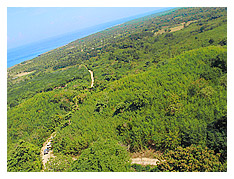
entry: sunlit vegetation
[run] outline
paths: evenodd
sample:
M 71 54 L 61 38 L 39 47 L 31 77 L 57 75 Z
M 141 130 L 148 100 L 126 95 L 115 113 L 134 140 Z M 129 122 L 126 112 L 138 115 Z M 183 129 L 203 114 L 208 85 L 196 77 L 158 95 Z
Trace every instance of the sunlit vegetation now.
M 53 92 L 42 93 L 38 94 L 15 107 L 8 110 L 8 147 L 14 147 L 15 143 L 20 139 L 23 139 L 40 147 L 46 138 L 54 131 L 55 127 L 62 125 L 67 121 L 67 114 L 71 109 L 73 102 L 74 93 L 70 91 L 51 91 Z
M 222 148 L 226 148 L 225 134 L 219 129 L 214 129 L 214 123 L 220 123 L 226 126 L 226 89 L 219 80 L 224 74 L 221 68 L 211 66 L 217 59 L 225 63 L 226 57 L 226 50 L 220 47 L 211 47 L 209 48 L 203 48 L 185 53 L 171 60 L 165 64 L 160 64 L 157 68 L 141 74 L 126 77 L 109 84 L 106 89 L 101 92 L 95 94 L 89 95 L 83 103 L 79 110 L 74 113 L 72 117 L 73 125 L 64 128 L 57 133 L 56 142 L 54 146 L 56 152 L 77 155 L 84 149 L 88 147 L 91 142 L 96 141 L 99 137 L 106 138 L 111 138 L 121 140 L 123 144 L 130 145 L 130 151 L 142 150 L 145 147 L 151 147 L 158 150 L 173 149 L 178 146 L 182 146 L 186 147 L 192 144 L 198 144 L 206 146 L 208 143 L 217 144 L 222 140 Z M 208 136 L 215 132 L 217 133 L 212 137 Z M 208 131 L 207 126 L 212 126 Z
M 84 151 L 78 159 L 78 160 L 74 161 L 71 167 L 70 171 L 81 172 L 125 172 L 130 171 L 129 155 L 128 155 L 126 150 L 115 141 L 111 140 L 97 140 L 97 141 Z
M 170 150 L 165 152 L 164 158 L 164 162 L 160 163 L 157 167 L 158 171 L 164 171 L 183 172 L 217 172 L 226 170 L 225 166 L 219 161 L 219 154 L 214 155 L 214 151 L 210 150 L 206 147 L 204 148 L 200 146 L 191 145 L 190 147 L 186 147 L 186 148 L 179 147 L 174 150 Z
M 43 54 L 27 63 L 22 63 L 8 69 L 8 171 L 39 171 L 43 168 L 40 159 L 40 149 L 45 140 L 55 131 L 57 136 L 53 139 L 53 152 L 56 157 L 49 160 L 44 171 L 61 172 L 73 171 L 77 172 L 118 171 L 149 171 L 153 172 L 178 171 L 190 172 L 195 171 L 227 171 L 227 8 L 179 8 L 166 12 L 152 15 L 131 21 L 75 41 L 67 45 Z M 144 166 L 137 164 L 131 165 L 131 154 L 146 150 L 158 152 L 162 161 L 156 166 Z M 93 71 L 95 80 L 93 89 L 90 87 L 91 81 L 88 69 Z
M 8 171 L 13 172 L 38 172 L 42 169 L 42 165 L 39 157 L 40 153 L 37 146 L 34 145 L 30 143 L 26 142 L 22 140 L 19 140 L 19 142 L 15 149 L 16 150 L 11 151 L 7 161 L 8 165 L 7 167 Z
M 27 76 L 24 80 L 19 83 L 8 83 L 8 107 L 13 107 L 19 104 L 26 99 L 27 99 L 34 96 L 35 94 L 50 91 L 57 89 L 67 88 L 72 87 L 72 83 L 73 85 L 74 83 L 73 88 L 77 90 L 82 90 L 86 88 L 91 82 L 89 73 L 85 67 L 82 67 L 76 66 L 71 68 L 54 71 L 48 73 L 44 73 L 42 72 L 37 74 L 36 76 L 33 72 L 33 74 Z

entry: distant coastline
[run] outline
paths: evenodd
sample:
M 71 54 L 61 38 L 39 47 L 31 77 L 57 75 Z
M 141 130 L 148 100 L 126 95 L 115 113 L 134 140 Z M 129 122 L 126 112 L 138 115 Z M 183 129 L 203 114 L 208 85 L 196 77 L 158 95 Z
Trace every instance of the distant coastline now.
M 163 12 L 167 10 L 174 9 L 170 7 L 171 8 L 166 8 L 160 9 L 156 11 L 146 13 L 130 17 L 109 22 L 95 26 L 87 28 L 77 31 L 68 33 L 54 37 L 53 37 L 36 42 L 18 47 L 8 49 L 7 54 L 7 68 L 9 68 L 28 60 L 30 60 L 39 56 L 40 55 L 49 51 L 65 45 L 80 38 L 86 37 L 87 36 L 112 27 L 126 22 L 132 20 L 139 18 L 156 13 Z

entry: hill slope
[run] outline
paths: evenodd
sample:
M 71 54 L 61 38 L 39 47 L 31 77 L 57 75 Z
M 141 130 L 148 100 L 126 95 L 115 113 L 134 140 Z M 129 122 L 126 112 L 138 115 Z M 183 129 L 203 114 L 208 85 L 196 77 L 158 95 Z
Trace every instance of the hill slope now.
M 53 152 L 56 157 L 48 163 L 47 171 L 225 171 L 227 157 L 226 153 L 227 127 L 227 52 L 226 48 L 227 30 L 227 19 L 226 8 L 180 8 L 161 14 L 157 14 L 129 22 L 75 41 L 67 45 L 44 54 L 30 61 L 25 62 L 8 69 L 8 171 L 39 171 L 43 168 L 40 159 L 40 149 L 42 145 L 52 132 L 57 131 L 53 143 Z M 130 165 L 130 157 L 133 153 L 140 152 L 145 150 L 151 150 L 162 155 L 156 155 L 166 161 L 171 159 L 172 167 L 167 163 L 163 163 L 154 168 L 143 168 L 137 165 Z M 88 70 L 92 70 L 95 82 L 93 87 L 89 87 L 91 83 L 90 75 Z M 189 160 L 194 160 L 193 166 L 189 169 Z M 184 150 L 195 155 L 186 156 Z M 188 166 L 181 161 L 188 162 Z

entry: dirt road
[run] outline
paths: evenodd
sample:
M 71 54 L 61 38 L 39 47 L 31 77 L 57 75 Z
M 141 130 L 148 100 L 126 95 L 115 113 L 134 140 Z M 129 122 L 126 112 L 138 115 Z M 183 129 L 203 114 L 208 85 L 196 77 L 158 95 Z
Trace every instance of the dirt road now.
M 42 162 L 45 169 L 45 164 L 48 162 L 49 158 L 54 157 L 56 156 L 53 155 L 53 151 L 51 150 L 49 150 L 49 153 L 44 155 L 44 151 L 47 147 L 47 145 L 50 141 L 51 142 L 52 137 L 55 137 L 56 136 L 56 132 L 52 133 L 50 137 L 43 143 L 43 147 L 41 149 L 41 155 L 40 153 L 42 161 Z M 94 84 L 94 80 L 93 71 L 89 70 L 88 69 L 85 65 L 83 65 L 89 72 L 91 76 L 91 88 L 92 88 Z M 81 65 L 80 66 L 81 68 Z
M 158 162 L 161 162 L 157 159 L 143 158 L 133 158 L 132 160 L 132 164 L 148 165 L 157 165 Z
M 91 76 L 91 87 L 93 87 L 94 81 L 93 72 L 90 70 L 88 70 Z
M 94 80 L 93 71 L 90 70 L 86 67 L 88 66 L 86 66 L 82 64 L 82 65 L 79 66 L 80 69 L 82 66 L 86 68 L 89 72 L 91 76 L 91 88 L 92 88 L 94 84 Z
M 50 149 L 49 153 L 44 155 L 44 151 L 47 147 L 47 145 L 50 141 L 51 143 L 51 138 L 55 136 L 56 135 L 55 131 L 54 133 L 52 133 L 50 137 L 46 140 L 47 141 L 43 143 L 43 147 L 41 149 L 41 156 L 44 168 L 45 168 L 45 165 L 49 159 L 49 158 L 54 157 L 56 157 L 53 155 L 53 151 L 51 150 Z

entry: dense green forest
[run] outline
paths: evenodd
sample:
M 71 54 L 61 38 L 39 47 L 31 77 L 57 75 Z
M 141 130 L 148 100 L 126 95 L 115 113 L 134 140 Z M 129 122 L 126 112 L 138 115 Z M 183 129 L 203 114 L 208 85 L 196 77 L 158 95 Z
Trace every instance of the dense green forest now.
M 136 172 L 195 171 L 227 171 L 227 8 L 177 8 L 166 12 L 155 14 L 121 24 L 83 38 L 22 63 L 8 69 L 8 97 L 7 102 L 8 126 L 8 171 L 57 171 L 61 172 L 110 171 Z M 40 151 L 44 142 L 53 132 L 57 132 L 52 142 L 55 158 L 51 158 L 44 168 L 40 156 Z M 147 166 L 131 163 L 133 156 L 150 150 L 153 157 L 161 161 L 155 166 Z M 91 80 L 89 70 L 93 72 L 95 81 L 94 86 L 90 88 Z

